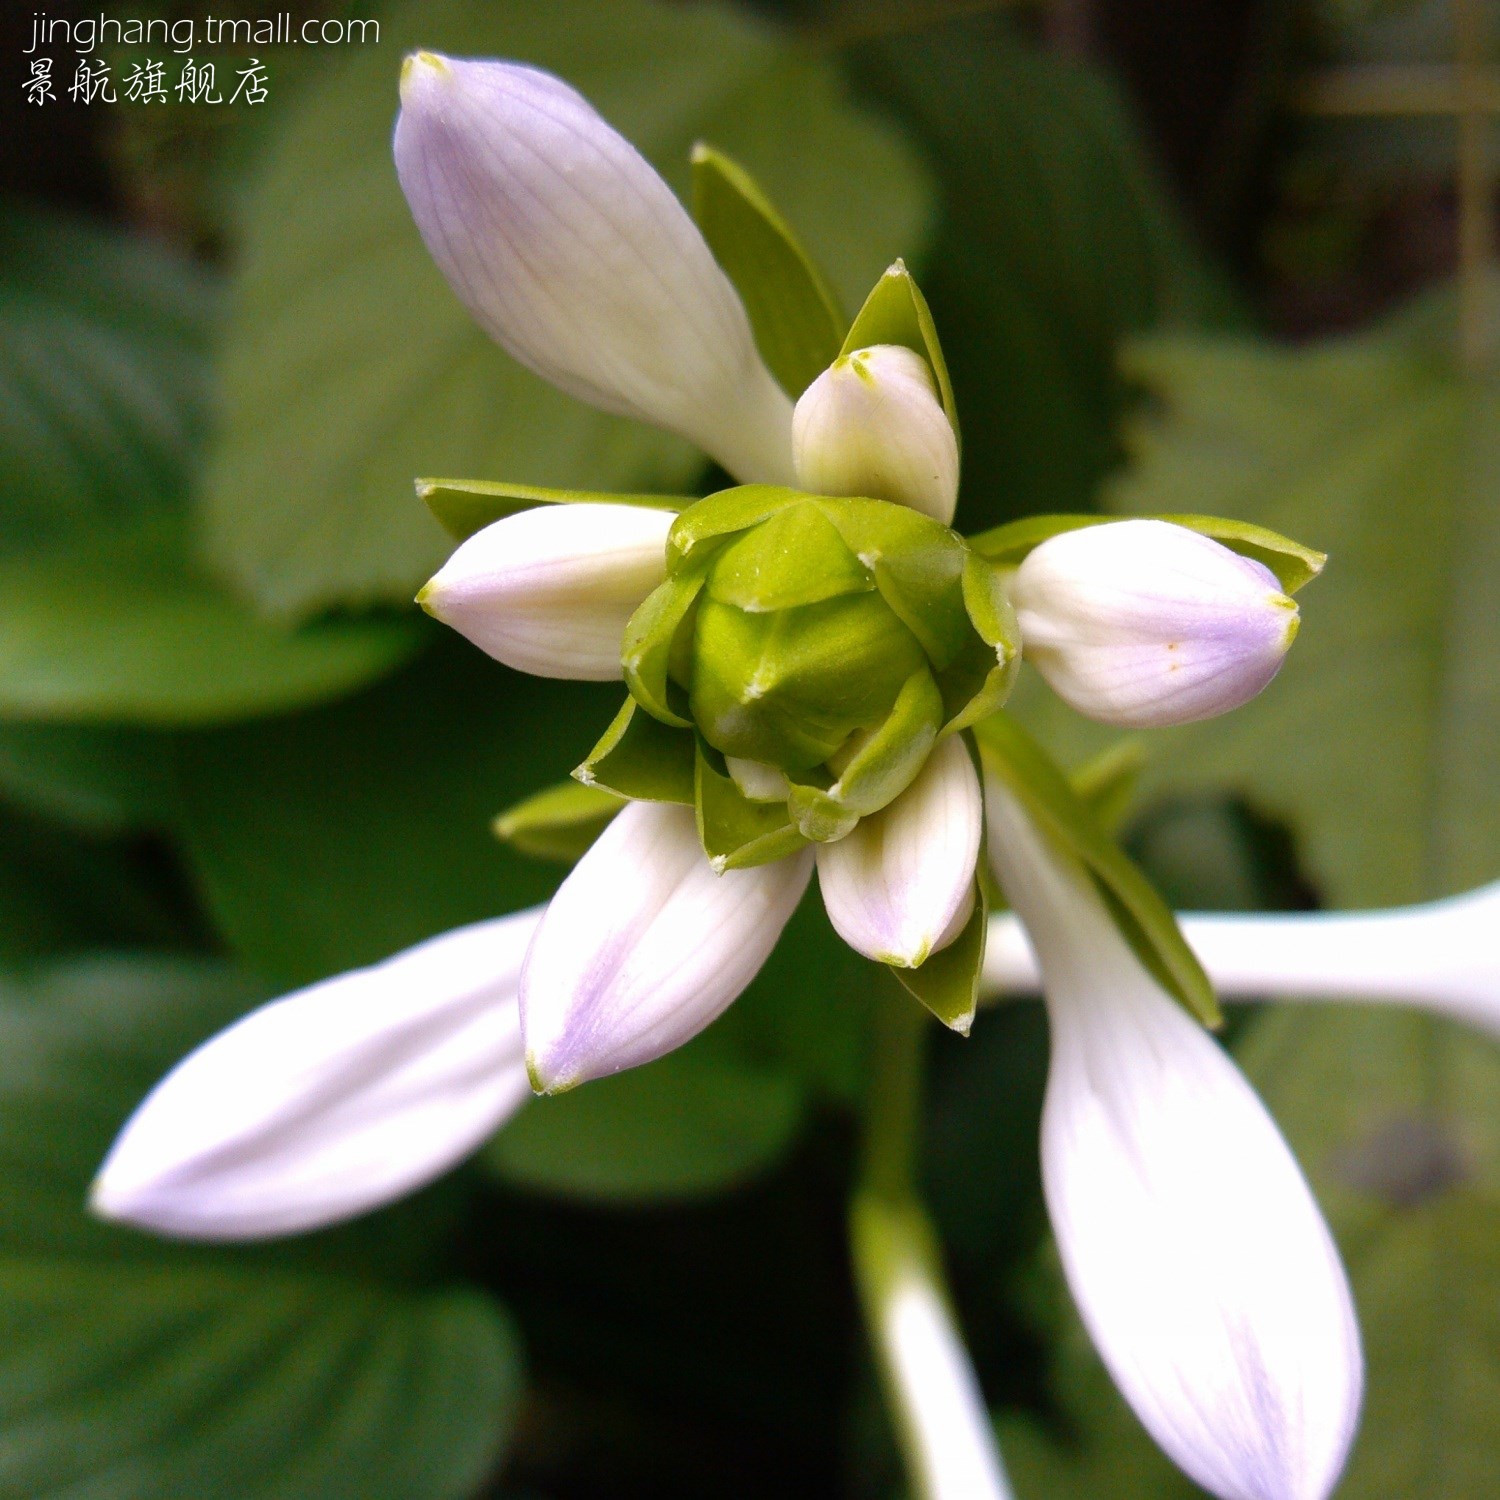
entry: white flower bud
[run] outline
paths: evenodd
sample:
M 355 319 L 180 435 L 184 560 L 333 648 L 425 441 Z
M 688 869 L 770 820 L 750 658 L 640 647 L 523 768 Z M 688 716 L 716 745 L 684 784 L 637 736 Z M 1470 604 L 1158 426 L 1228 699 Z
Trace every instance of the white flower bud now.
M 883 810 L 862 819 L 844 839 L 817 845 L 816 858 L 822 896 L 830 921 L 841 937 L 858 951 L 879 962 L 913 968 L 958 937 L 971 912 L 982 821 L 982 805 L 978 775 L 961 736 L 951 735 L 937 745 L 914 782 Z
M 510 62 L 448 58 L 422 51 L 405 60 L 394 149 L 398 177 L 428 250 L 476 321 L 518 361 L 566 392 L 607 411 L 641 418 L 688 437 L 743 482 L 787 483 L 791 477 L 790 404 L 757 353 L 744 306 L 689 216 L 651 166 L 573 89 L 549 73 Z
M 681 1045 L 717 1018 L 751 981 L 772 950 L 811 877 L 810 850 L 761 866 L 715 874 L 700 843 L 692 808 L 638 800 L 623 809 L 579 862 L 550 902 L 527 956 L 521 979 L 520 1000 L 528 1070 L 538 1091 L 554 1092 L 652 1060 Z
M 1064 700 L 1087 717 L 1122 727 L 1150 727 L 1185 723 L 1225 713 L 1257 695 L 1275 676 L 1299 626 L 1298 609 L 1267 568 L 1188 528 L 1153 520 L 1130 520 L 1084 527 L 1052 537 L 1034 549 L 1017 570 L 1011 586 L 1025 656 Z
M 422 607 L 495 658 L 516 669 L 536 675 L 579 680 L 619 680 L 622 676 L 621 655 L 624 629 L 632 613 L 665 577 L 665 544 L 675 513 L 641 506 L 583 503 L 539 506 L 493 523 L 465 541 L 417 596 Z
M 517 1006 L 519 967 L 540 915 L 532 910 L 454 930 L 373 966 L 334 977 L 259 1008 L 201 1046 L 175 1067 L 137 1109 L 114 1144 L 93 1186 L 90 1205 L 99 1215 L 177 1237 L 218 1241 L 293 1234 L 356 1215 L 403 1195 L 447 1170 L 495 1131 L 528 1097 Z
M 931 370 L 923 357 L 901 345 L 876 345 L 839 358 L 803 392 L 793 415 L 793 451 L 797 482 L 805 491 L 834 496 L 860 496 L 905 504 L 948 525 L 953 519 L 958 492 L 959 459 L 956 435 L 942 407 Z
M 1007 897 L 1030 935 L 1044 979 L 1052 1042 L 1042 1136 L 1043 1185 L 1063 1267 L 1084 1322 L 1123 1395 L 1159 1444 L 1195 1481 L 1221 1500 L 1326 1500 L 1341 1473 L 1357 1425 L 1364 1369 L 1352 1300 L 1336 1248 L 1305 1180 L 1269 1114 L 1232 1061 L 1147 972 L 1118 931 L 1087 871 L 1040 830 L 1010 790 L 992 778 L 985 786 L 991 857 Z

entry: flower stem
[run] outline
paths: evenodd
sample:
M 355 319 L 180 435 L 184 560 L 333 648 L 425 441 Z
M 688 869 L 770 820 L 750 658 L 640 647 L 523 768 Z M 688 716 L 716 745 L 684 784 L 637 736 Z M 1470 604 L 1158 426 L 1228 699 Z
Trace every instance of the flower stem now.
M 862 1161 L 862 1189 L 876 1193 L 894 1202 L 917 1197 L 917 1158 L 922 1103 L 926 1014 L 910 997 L 892 987 L 882 986 L 873 1020 Z
M 937 1238 L 916 1192 L 926 1016 L 908 996 L 882 991 L 874 1023 L 861 1180 L 850 1208 L 850 1238 L 857 1288 L 886 1399 L 915 1500 L 1009 1500 L 1010 1493 L 978 1383 L 953 1312 L 944 1277 Z

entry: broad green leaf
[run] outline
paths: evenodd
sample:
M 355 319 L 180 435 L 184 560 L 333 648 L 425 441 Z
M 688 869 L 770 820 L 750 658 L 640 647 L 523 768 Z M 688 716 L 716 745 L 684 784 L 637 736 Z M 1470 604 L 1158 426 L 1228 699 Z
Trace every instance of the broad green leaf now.
M 523 853 L 570 864 L 580 858 L 624 804 L 618 796 L 599 787 L 568 780 L 531 795 L 496 817 L 491 824 L 495 836 Z
M 419 639 L 407 624 L 388 620 L 328 622 L 299 633 L 273 627 L 192 564 L 182 500 L 199 444 L 209 317 L 208 289 L 199 273 L 164 252 L 63 218 L 9 209 L 0 214 L 0 718 L 161 725 L 241 716 L 336 695 L 386 671 L 414 649 Z
M 30 549 L 93 526 L 122 524 L 180 496 L 202 428 L 205 363 L 213 299 L 211 282 L 188 264 L 150 245 L 64 215 L 0 203 L 0 550 Z
M 692 152 L 694 218 L 745 303 L 758 348 L 774 376 L 794 401 L 837 356 L 849 323 L 833 291 L 792 230 L 747 171 L 718 150 L 700 143 Z
M 898 258 L 879 280 L 869 294 L 846 335 L 840 354 L 848 355 L 858 349 L 886 343 L 903 346 L 924 357 L 932 369 L 945 414 L 958 435 L 958 416 L 951 382 L 929 306 L 902 260 Z
M 844 296 L 859 297 L 894 255 L 919 249 L 928 202 L 923 174 L 891 131 L 854 108 L 831 61 L 799 51 L 726 6 L 675 6 L 651 0 L 521 0 L 479 8 L 463 0 L 403 0 L 382 14 L 381 46 L 330 53 L 317 84 L 286 105 L 245 194 L 236 283 L 222 361 L 223 414 L 202 499 L 207 552 L 215 565 L 274 613 L 306 614 L 330 605 L 406 599 L 444 555 L 443 532 L 410 494 L 414 474 L 474 474 L 571 488 L 677 492 L 693 482 L 703 461 L 678 439 L 581 407 L 520 369 L 480 334 L 430 263 L 397 186 L 389 149 L 400 53 L 411 47 L 524 60 L 564 76 L 684 191 L 693 142 L 709 139 L 752 172 Z
M 540 505 L 580 503 L 630 505 L 678 512 L 693 503 L 693 497 L 560 489 L 483 480 L 416 479 L 416 493 L 452 538 L 462 541 L 496 521 Z
M 1203 1023 L 1216 1027 L 1222 1019 L 1210 984 L 1197 959 L 1185 941 L 1173 915 L 1142 872 L 1096 822 L 1084 800 L 1050 758 L 1014 718 L 1002 712 L 975 727 L 987 774 L 1000 775 L 1038 823 L 1074 853 L 1088 868 L 1123 937 L 1158 981 Z
M 176 752 L 183 839 L 203 896 L 225 941 L 252 968 L 280 986 L 311 981 L 382 957 L 457 925 L 531 905 L 551 894 L 560 872 L 496 842 L 489 828 L 496 808 L 553 784 L 579 762 L 619 704 L 620 686 L 565 683 L 513 674 L 459 639 L 446 640 L 388 681 L 341 703 L 273 720 L 179 736 Z
M 623 798 L 694 804 L 694 737 L 691 730 L 671 727 L 644 710 L 633 697 L 627 697 L 603 736 L 573 774 L 584 786 L 601 788 Z
M 959 524 L 973 530 L 1031 511 L 1088 509 L 1097 483 L 1117 460 L 1114 426 L 1123 390 L 1114 367 L 1116 342 L 1126 332 L 1215 313 L 1220 306 L 1115 83 L 1098 69 L 1027 42 L 1009 17 L 990 14 L 903 34 L 858 49 L 853 67 L 870 94 L 902 121 L 922 148 L 940 184 L 943 212 L 935 242 L 919 274 L 939 332 L 965 432 Z
M 1201 533 L 1269 568 L 1288 594 L 1294 593 L 1320 574 L 1327 561 L 1326 555 L 1266 528 L 1235 519 L 1193 514 L 1169 514 L 1150 517 Z M 1039 544 L 1065 532 L 1120 519 L 1116 517 L 1093 515 L 1041 515 L 1025 517 L 967 539 L 974 551 L 997 565 L 1016 566 Z
M 425 635 L 418 621 L 406 619 L 329 620 L 294 629 L 262 618 L 190 567 L 177 526 L 148 524 L 125 531 L 103 529 L 44 550 L 0 557 L 0 716 L 17 719 L 161 726 L 252 716 L 340 695 L 383 673 L 412 654 Z
M 481 1161 L 508 1182 L 590 1200 L 631 1201 L 692 1198 L 731 1187 L 773 1164 L 792 1142 L 805 1114 L 802 1092 L 788 1075 L 746 1061 L 720 1043 L 716 1032 L 649 1065 L 529 1105 L 487 1147 Z
M 514 1419 L 520 1376 L 515 1338 L 497 1308 L 477 1292 L 454 1287 L 402 1285 L 337 1246 L 362 1236 L 381 1262 L 374 1226 L 281 1249 L 192 1250 L 89 1219 L 82 1206 L 87 1183 L 114 1133 L 149 1084 L 186 1049 L 246 1006 L 246 989 L 215 964 L 120 959 L 49 970 L 32 990 L 0 993 L 0 1412 L 7 1433 L 0 1492 L 8 1500 L 67 1494 L 146 1500 L 173 1494 L 211 1500 L 283 1500 L 312 1495 L 342 1500 L 463 1500 L 491 1470 Z
M 988 905 L 985 880 L 975 879 L 973 912 L 961 933 L 950 945 L 930 957 L 915 970 L 891 966 L 889 972 L 945 1025 L 964 1036 L 968 1035 L 977 1010 L 980 979 L 987 937 Z

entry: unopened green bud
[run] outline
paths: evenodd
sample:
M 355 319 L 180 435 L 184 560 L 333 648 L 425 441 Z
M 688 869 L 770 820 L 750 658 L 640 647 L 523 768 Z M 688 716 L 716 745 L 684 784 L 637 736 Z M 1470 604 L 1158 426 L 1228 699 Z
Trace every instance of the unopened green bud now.
M 809 840 L 836 840 L 911 784 L 938 737 L 997 707 L 1010 681 L 1016 644 L 972 575 L 984 565 L 949 528 L 905 506 L 870 499 L 817 496 L 763 485 L 708 496 L 677 517 L 667 548 L 669 577 L 639 608 L 625 632 L 624 673 L 636 702 L 658 722 L 695 731 L 721 761 L 702 762 L 715 788 L 715 808 L 785 802 L 787 819 Z M 740 859 L 742 847 L 761 848 L 763 815 L 743 813 L 717 831 L 725 859 Z

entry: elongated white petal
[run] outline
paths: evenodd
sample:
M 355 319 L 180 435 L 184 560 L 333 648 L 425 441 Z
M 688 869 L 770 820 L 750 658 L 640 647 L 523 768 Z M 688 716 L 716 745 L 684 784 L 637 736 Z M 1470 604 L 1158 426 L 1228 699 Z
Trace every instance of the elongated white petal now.
M 798 484 L 804 489 L 826 495 L 868 497 L 908 505 L 948 525 L 953 519 L 958 492 L 959 459 L 956 435 L 940 403 L 934 378 L 926 361 L 914 351 L 898 345 L 876 345 L 840 358 L 811 384 L 798 401 L 793 418 L 793 450 Z
M 759 358 L 743 306 L 691 219 L 650 165 L 572 88 L 549 73 L 510 62 L 447 58 L 423 51 L 405 60 L 394 148 L 398 176 L 428 250 L 476 321 L 520 362 L 573 396 L 606 410 L 650 421 L 691 439 L 742 481 L 785 483 L 791 480 L 791 404 Z
M 855 1199 L 851 1228 L 859 1287 L 897 1423 L 899 1437 L 916 1493 L 930 1500 L 1010 1500 L 1011 1494 L 979 1385 L 943 1286 L 932 1232 L 910 1204 L 895 1204 L 867 1192 Z
M 489 1136 L 527 1097 L 516 996 L 521 960 L 541 913 L 528 911 L 449 932 L 367 969 L 348 972 L 263 1006 L 195 1050 L 159 1083 L 127 1123 L 105 1161 L 91 1192 L 91 1206 L 98 1214 L 177 1237 L 206 1240 L 256 1239 L 299 1232 L 359 1214 L 401 1196 L 444 1172 Z
M 1500 886 L 1499 882 L 1454 898 L 1403 908 L 1335 913 L 1181 913 L 1178 921 L 1222 997 L 1376 1002 L 1418 1006 L 1500 1035 Z M 988 997 L 1037 988 L 1036 961 L 1019 922 L 1007 912 L 991 918 L 982 987 Z
M 586 680 L 620 680 L 623 633 L 630 615 L 665 577 L 665 544 L 675 513 L 641 506 L 584 503 L 540 506 L 495 522 L 466 540 L 417 596 L 423 607 L 493 657 L 518 670 L 542 676 Z
M 1179 724 L 1222 714 L 1256 696 L 1276 674 L 1297 630 L 1298 609 L 1265 567 L 1196 532 L 1160 521 L 1132 520 L 1087 527 L 1054 536 L 1034 549 L 1017 570 L 1011 589 L 1026 658 L 1034 664 L 1054 690 L 1079 712 L 1103 722 L 1132 728 Z
M 915 967 L 959 935 L 972 908 L 973 882 L 983 824 L 979 779 L 962 738 L 954 734 L 939 743 L 912 785 L 882 811 L 862 819 L 844 839 L 815 846 L 821 894 L 832 925 L 848 944 L 872 959 L 904 967 Z
M 1300 1171 L 1261 1102 L 1225 1053 L 1160 989 L 1119 936 L 1086 872 L 1040 833 L 1005 787 L 986 785 L 992 857 L 1004 891 L 1030 933 L 1043 973 L 1052 1028 L 1052 1056 L 1043 1124 L 1043 1170 L 1046 1195 L 1065 1272 L 1085 1323 L 1120 1389 L 1155 1439 L 1192 1478 L 1222 1500 L 1324 1500 L 1338 1480 L 1355 1430 L 1362 1389 L 1362 1358 L 1350 1294 L 1336 1248 Z
M 763 866 L 715 874 L 699 842 L 692 808 L 636 801 L 620 812 L 563 883 L 546 911 L 526 959 L 521 981 L 521 1010 L 528 1065 L 536 1089 L 549 1093 L 650 1061 L 689 1040 L 720 1015 L 751 981 L 767 958 L 805 889 L 813 864 L 809 851 Z

